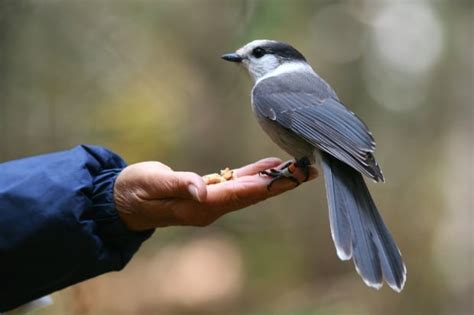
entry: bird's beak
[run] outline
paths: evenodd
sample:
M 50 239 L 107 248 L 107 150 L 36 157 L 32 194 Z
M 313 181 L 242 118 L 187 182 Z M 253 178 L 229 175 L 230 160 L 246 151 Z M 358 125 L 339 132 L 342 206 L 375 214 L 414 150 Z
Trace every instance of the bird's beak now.
M 223 54 L 221 58 L 227 61 L 239 63 L 242 62 L 243 58 L 244 57 L 242 57 L 236 53 L 230 53 L 226 54 Z

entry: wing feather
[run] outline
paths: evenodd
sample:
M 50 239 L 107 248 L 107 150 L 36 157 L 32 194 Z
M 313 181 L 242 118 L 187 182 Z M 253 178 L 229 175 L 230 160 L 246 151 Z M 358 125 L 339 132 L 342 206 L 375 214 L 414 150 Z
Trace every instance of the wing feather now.
M 289 74 L 285 77 L 281 76 L 263 80 L 256 85 L 252 94 L 252 100 L 257 115 L 262 116 L 277 122 L 281 125 L 304 139 L 309 143 L 344 162 L 360 172 L 377 181 L 383 181 L 383 175 L 373 155 L 375 148 L 375 142 L 367 126 L 352 112 L 341 103 L 332 89 L 320 78 L 309 73 L 304 75 Z

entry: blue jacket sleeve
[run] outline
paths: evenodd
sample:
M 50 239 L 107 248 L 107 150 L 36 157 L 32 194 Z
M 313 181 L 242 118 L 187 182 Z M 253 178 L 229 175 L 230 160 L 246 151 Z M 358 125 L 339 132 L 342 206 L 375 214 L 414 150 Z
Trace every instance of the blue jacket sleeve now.
M 120 157 L 104 148 L 92 146 L 79 146 L 71 150 L 23 159 L 0 164 L 0 311 L 5 311 L 68 286 L 110 271 L 119 270 L 125 266 L 140 246 L 154 231 L 139 232 L 128 231 L 117 214 L 113 201 L 113 186 L 117 175 L 127 165 Z

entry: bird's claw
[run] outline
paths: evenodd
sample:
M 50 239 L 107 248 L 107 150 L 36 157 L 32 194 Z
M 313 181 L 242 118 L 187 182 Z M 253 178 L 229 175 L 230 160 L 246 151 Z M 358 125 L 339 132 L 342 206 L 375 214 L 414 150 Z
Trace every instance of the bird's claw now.
M 268 176 L 273 178 L 267 186 L 267 189 L 270 190 L 273 184 L 277 181 L 283 179 L 288 179 L 296 183 L 297 186 L 301 184 L 301 181 L 296 178 L 293 174 L 296 168 L 301 168 L 305 176 L 303 183 L 309 179 L 309 168 L 310 162 L 306 157 L 301 159 L 287 162 L 281 169 L 273 169 L 262 171 L 261 170 L 260 175 Z
M 309 168 L 309 167 L 311 164 L 310 160 L 306 157 L 305 157 L 298 160 L 294 163 L 296 168 L 298 168 L 302 169 L 304 176 L 305 176 L 303 182 L 309 181 L 308 180 L 310 175 Z
M 272 178 L 270 182 L 267 186 L 267 189 L 270 190 L 273 184 L 277 181 L 283 179 L 288 179 L 294 182 L 298 185 L 300 185 L 300 181 L 295 177 L 292 174 L 288 175 L 288 171 L 287 173 L 288 168 L 283 168 L 280 170 L 272 169 L 260 172 L 261 175 L 265 175 L 270 177 Z

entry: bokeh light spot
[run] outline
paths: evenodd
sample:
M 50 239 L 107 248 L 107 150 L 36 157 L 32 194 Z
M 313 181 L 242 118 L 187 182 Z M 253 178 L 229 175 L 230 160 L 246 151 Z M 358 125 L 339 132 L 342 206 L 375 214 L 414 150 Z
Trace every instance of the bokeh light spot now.
M 442 49 L 443 43 L 443 39 L 441 27 L 439 20 L 434 14 L 430 6 L 422 2 L 394 3 L 384 7 L 376 17 L 373 24 L 374 28 L 373 34 L 375 46 L 380 55 L 388 65 L 399 70 L 407 72 L 422 72 L 427 70 L 439 59 Z

